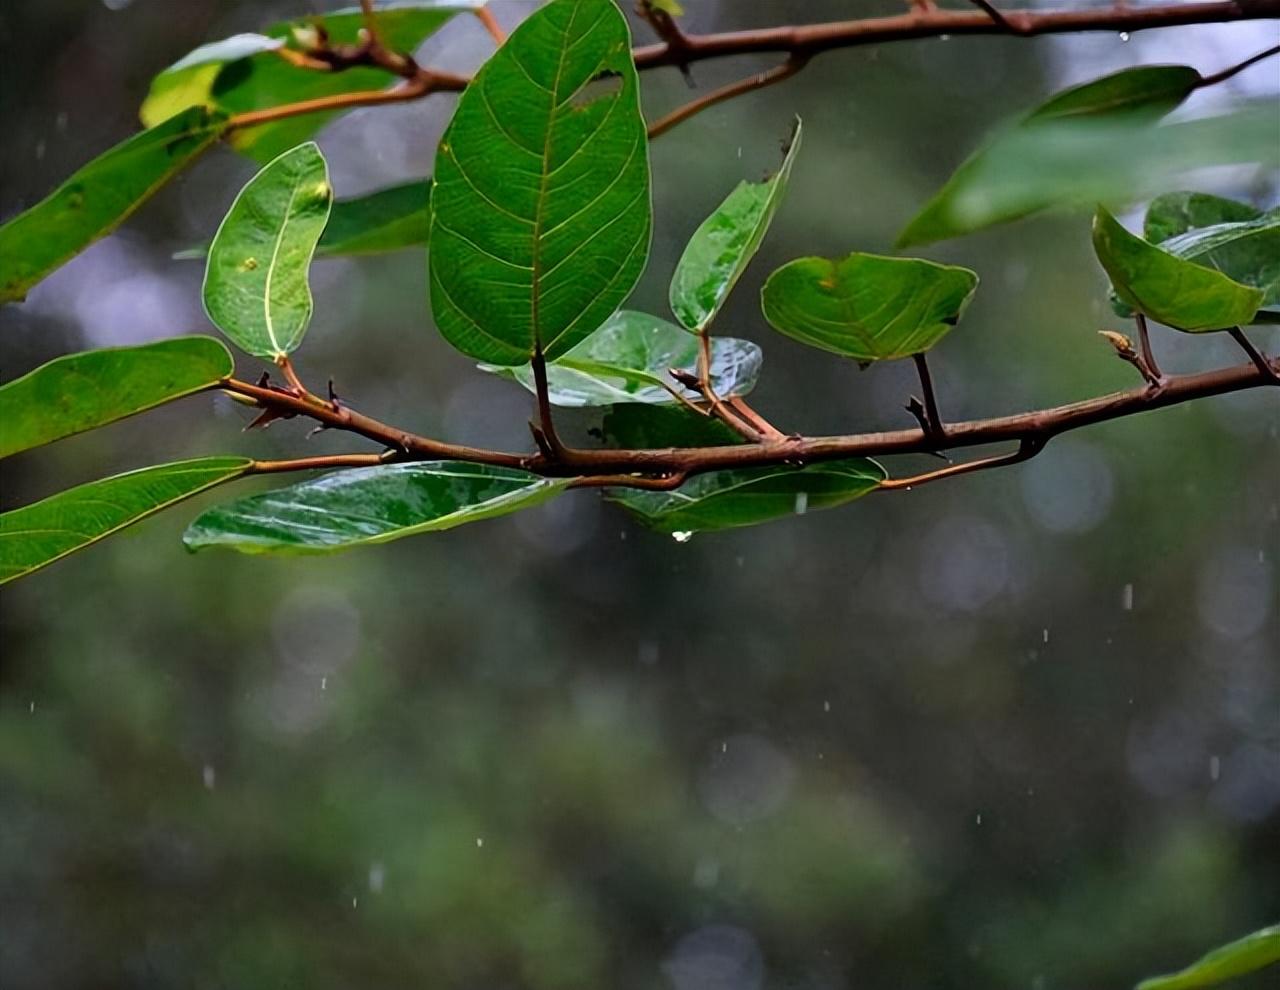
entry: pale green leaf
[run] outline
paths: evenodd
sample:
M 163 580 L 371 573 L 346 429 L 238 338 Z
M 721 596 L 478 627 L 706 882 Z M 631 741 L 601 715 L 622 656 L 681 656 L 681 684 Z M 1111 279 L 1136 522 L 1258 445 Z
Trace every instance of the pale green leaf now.
M 213 385 L 233 373 L 232 357 L 220 341 L 207 337 L 192 336 L 137 346 L 95 350 L 58 358 L 0 387 L 0 458 L 119 420 Z
M 520 365 L 530 361 L 539 345 L 549 360 L 561 356 L 598 327 L 622 303 L 639 276 L 647 256 L 651 222 L 647 141 L 626 20 L 613 0 L 552 0 L 522 23 L 477 74 L 462 96 L 436 157 L 430 261 L 431 304 L 437 326 L 450 343 L 475 359 L 497 365 Z
M 210 245 L 203 290 L 204 307 L 210 319 L 240 348 L 251 354 L 271 360 L 288 354 L 299 345 L 313 313 L 308 274 L 312 257 L 329 217 L 332 197 L 326 162 L 314 143 L 306 143 L 282 155 L 259 172 L 239 193 Z
M 138 112 L 144 126 L 152 127 L 187 108 L 195 106 L 216 107 L 212 97 L 212 87 L 219 73 L 227 63 L 284 47 L 285 39 L 250 33 L 244 33 L 203 45 L 194 50 L 154 78 L 147 97 Z
M 80 486 L 30 505 L 0 514 L 0 584 L 22 577 L 200 492 L 244 475 L 254 462 L 240 457 L 208 457 L 146 468 Z
M 1148 979 L 1138 984 L 1137 990 L 1199 990 L 1220 985 L 1228 980 L 1255 972 L 1280 962 L 1280 926 L 1270 926 L 1210 952 L 1194 963 L 1177 973 Z
M 901 358 L 929 350 L 955 325 L 976 291 L 978 276 L 968 269 L 920 260 L 853 253 L 842 259 L 801 258 L 782 266 L 769 277 L 761 293 L 765 317 L 776 330 L 799 341 L 863 362 Z
M 24 298 L 28 289 L 92 243 L 114 230 L 162 185 L 221 135 L 226 117 L 200 109 L 190 109 L 147 131 L 141 132 L 83 166 L 47 198 L 0 227 L 0 303 Z
M 677 318 L 690 330 L 700 332 L 710 324 L 759 248 L 784 194 L 801 141 L 801 121 L 797 119 L 779 171 L 760 183 L 741 182 L 716 210 L 701 224 L 687 245 L 677 266 L 670 288 L 670 305 Z
M 679 369 L 694 373 L 698 355 L 698 340 L 677 326 L 644 313 L 620 310 L 595 332 L 548 366 L 548 393 L 553 404 L 568 407 L 611 405 L 617 403 L 673 403 L 677 400 L 663 383 L 669 384 L 691 400 L 699 396 L 675 384 L 667 369 Z M 754 387 L 763 360 L 759 347 L 748 340 L 717 337 L 712 340 L 711 379 L 716 392 L 722 396 L 745 395 Z M 512 367 L 481 365 L 482 369 L 517 381 L 531 391 L 535 391 L 535 380 L 530 365 Z
M 547 479 L 519 470 L 467 463 L 442 461 L 398 464 L 339 472 L 216 507 L 199 516 L 187 530 L 183 540 L 191 550 L 222 546 L 248 553 L 322 553 L 381 543 L 503 515 L 541 503 L 562 492 L 570 482 L 566 479 Z

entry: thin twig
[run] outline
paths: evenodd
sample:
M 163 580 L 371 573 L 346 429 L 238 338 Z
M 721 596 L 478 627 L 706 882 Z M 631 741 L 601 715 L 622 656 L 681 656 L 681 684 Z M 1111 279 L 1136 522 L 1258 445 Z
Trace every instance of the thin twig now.
M 930 482 L 960 475 L 1008 465 L 1028 460 L 1045 447 L 1047 440 L 1035 438 L 1028 438 L 1021 441 L 1017 450 L 1011 454 L 996 456 L 958 464 L 911 477 L 898 479 L 889 479 L 880 483 L 879 490 L 909 490 Z
M 1119 332 L 1107 330 L 1102 330 L 1098 333 L 1110 343 L 1117 356 L 1135 368 L 1149 385 L 1155 387 L 1159 386 L 1159 378 L 1149 367 L 1144 357 L 1136 352 L 1129 337 Z
M 286 355 L 280 355 L 274 360 L 291 390 L 300 397 L 306 398 L 311 395 L 296 373 L 291 361 Z
M 739 416 L 761 434 L 764 439 L 774 441 L 787 439 L 788 435 L 779 430 L 752 408 L 742 396 L 732 395 L 723 401 Z
M 1158 388 L 1165 379 L 1155 358 L 1150 339 L 1147 319 L 1144 314 L 1136 311 L 1134 315 L 1139 332 L 1141 355 L 1152 377 L 1148 379 L 1151 385 Z
M 543 454 L 558 459 L 566 450 L 560 441 L 555 428 L 550 397 L 546 362 L 541 346 L 537 343 L 531 362 L 535 383 L 535 390 L 540 429 L 533 434 L 537 441 L 540 433 L 546 445 Z
M 262 461 L 254 461 L 246 473 L 253 474 L 281 473 L 295 471 L 367 467 L 393 463 L 400 455 L 396 452 L 389 452 L 382 454 L 350 454 L 326 455 L 286 460 Z
M 1244 60 L 1217 73 L 1208 76 L 1204 76 L 1198 84 L 1198 88 L 1215 85 L 1231 78 L 1240 72 L 1257 63 L 1280 53 L 1280 45 L 1276 45 Z
M 598 475 L 575 478 L 568 486 L 572 488 L 610 487 L 626 487 L 646 490 L 665 491 L 677 489 L 686 479 L 685 473 L 674 473 L 674 474 L 652 477 L 630 474 Z
M 1270 377 L 1273 381 L 1280 380 L 1280 374 L 1262 352 L 1251 342 L 1239 326 L 1231 328 L 1228 332 L 1259 370 Z
M 381 47 L 381 37 L 373 4 L 373 0 L 360 0 L 360 5 L 363 16 L 364 28 L 369 45 Z
M 925 354 L 922 352 L 912 355 L 923 393 L 924 413 L 924 421 L 931 438 L 941 445 L 945 438 L 945 429 L 941 419 L 930 372 Z
M 808 61 L 807 57 L 792 56 L 779 66 L 716 89 L 670 112 L 649 126 L 648 137 L 655 138 L 709 107 L 752 91 L 764 88 L 786 79 L 800 71 Z
M 709 405 L 714 415 L 749 441 L 757 443 L 763 439 L 760 432 L 749 422 L 729 408 L 716 392 L 712 382 L 712 347 L 710 333 L 704 327 L 698 334 L 699 346 L 697 365 L 697 380 L 693 385 Z
M 475 15 L 481 22 L 496 44 L 500 46 L 506 41 L 506 34 L 498 23 L 495 16 L 487 5 L 475 9 Z

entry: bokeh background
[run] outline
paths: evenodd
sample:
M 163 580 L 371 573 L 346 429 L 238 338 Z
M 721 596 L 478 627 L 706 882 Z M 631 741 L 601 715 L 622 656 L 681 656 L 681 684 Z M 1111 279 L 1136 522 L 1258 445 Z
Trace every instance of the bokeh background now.
M 522 515 L 332 558 L 275 559 L 183 552 L 183 525 L 224 492 L 190 503 L 5 590 L 0 671 L 0 984 L 7 988 L 221 987 L 660 988 L 691 990 L 1124 987 L 1280 917 L 1280 403 L 1256 391 L 1117 422 L 1060 438 L 1029 464 L 757 528 L 672 542 L 583 491 Z M 865 371 L 770 334 L 755 303 L 764 275 L 796 255 L 888 250 L 895 233 L 992 125 L 1067 84 L 1138 62 L 1183 61 L 1213 72 L 1276 41 L 1277 22 L 1066 38 L 925 40 L 825 54 L 792 82 L 706 112 L 653 144 L 656 240 L 633 306 L 665 314 L 665 285 L 688 235 L 738 180 L 772 168 L 793 113 L 805 117 L 805 146 L 774 228 L 720 324 L 767 350 L 757 406 L 789 430 L 844 432 L 906 425 L 910 364 Z M 86 159 L 132 132 L 150 76 L 201 42 L 329 6 L 316 0 L 17 0 L 0 5 L 0 218 L 32 204 Z M 1116 327 L 1082 214 L 1023 222 L 923 252 L 977 269 L 984 282 L 965 320 L 931 358 L 945 414 L 956 418 L 1012 412 L 1130 386 L 1135 378 L 1094 332 Z M 520 388 L 478 373 L 432 331 L 421 252 L 315 265 L 317 315 L 298 367 L 370 413 L 451 440 L 524 447 L 530 399 Z M 219 147 L 130 221 L 0 315 L 5 380 L 67 351 L 209 330 L 198 301 L 202 267 L 170 255 L 208 237 L 253 166 Z M 244 435 L 247 410 L 207 395 L 4 463 L 6 507 L 127 468 L 209 452 L 275 457 L 363 447 L 289 422 Z M 427 174 L 454 98 L 349 114 L 320 134 L 340 196 Z M 711 30 L 894 12 L 895 3 L 686 0 L 690 29 Z M 427 64 L 469 71 L 491 48 L 479 24 L 462 17 L 424 49 Z M 1162 333 L 1156 345 L 1170 370 L 1238 362 L 1229 342 Z M 1197 176 L 1197 187 L 1274 205 L 1277 176 L 1233 168 Z M 1279 88 L 1274 59 L 1193 100 L 1180 114 Z M 646 111 L 655 116 L 690 96 L 678 71 L 645 74 Z M 703 88 L 773 63 L 744 57 L 694 67 Z M 497 18 L 511 28 L 532 4 L 497 0 Z M 575 415 L 567 429 L 585 439 L 592 417 Z

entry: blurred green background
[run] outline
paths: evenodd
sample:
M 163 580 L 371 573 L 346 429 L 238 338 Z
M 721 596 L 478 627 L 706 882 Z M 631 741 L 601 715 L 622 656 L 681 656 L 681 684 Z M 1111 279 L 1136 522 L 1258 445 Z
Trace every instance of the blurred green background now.
M 583 491 L 519 516 L 332 558 L 275 559 L 183 552 L 178 535 L 212 495 L 4 589 L 0 702 L 0 983 L 3 987 L 373 987 L 775 990 L 1124 987 L 1280 917 L 1280 405 L 1259 390 L 1069 434 L 1028 464 L 764 527 L 672 542 Z M 791 82 L 709 111 L 654 143 L 654 252 L 632 306 L 664 314 L 666 281 L 690 232 L 738 180 L 770 169 L 795 112 L 807 130 L 787 201 L 720 326 L 766 347 L 757 406 L 787 430 L 844 432 L 908 425 L 909 364 L 865 371 L 770 334 L 755 302 L 764 275 L 796 255 L 888 250 L 896 232 L 992 124 L 1060 87 L 1133 63 L 1182 60 L 1215 71 L 1274 42 L 1276 21 L 1079 38 L 925 40 L 825 54 Z M 89 157 L 132 132 L 150 76 L 201 42 L 330 6 L 313 0 L 48 0 L 0 5 L 0 219 L 32 204 Z M 1082 214 L 1031 220 L 922 252 L 976 268 L 984 282 L 965 320 L 931 359 L 945 415 L 960 419 L 1048 405 L 1135 384 L 1094 331 L 1116 327 Z M 297 365 L 368 413 L 451 440 L 527 446 L 525 391 L 477 372 L 432 331 L 421 253 L 316 264 L 317 317 Z M 253 166 L 219 147 L 129 222 L 0 315 L 5 380 L 63 352 L 209 330 L 198 303 L 201 266 L 169 256 L 208 237 Z M 4 462 L 5 507 L 129 467 L 208 452 L 274 457 L 365 448 L 289 421 L 245 435 L 248 410 L 207 396 Z M 428 173 L 453 97 L 343 117 L 320 136 L 341 196 Z M 686 1 L 691 30 L 717 30 L 899 11 L 896 3 Z M 469 71 L 491 48 L 479 24 L 462 17 L 423 50 L 427 64 Z M 1157 348 L 1171 371 L 1239 362 L 1228 341 L 1158 333 Z M 1275 204 L 1277 176 L 1233 168 L 1199 176 L 1199 188 Z M 1193 99 L 1184 112 L 1277 89 L 1275 60 Z M 645 74 L 646 109 L 653 117 L 690 97 L 678 71 Z M 741 57 L 694 67 L 704 88 L 774 63 Z M 499 0 L 498 19 L 511 28 L 533 5 Z M 565 417 L 583 439 L 591 416 Z M 899 472 L 937 462 L 897 459 Z

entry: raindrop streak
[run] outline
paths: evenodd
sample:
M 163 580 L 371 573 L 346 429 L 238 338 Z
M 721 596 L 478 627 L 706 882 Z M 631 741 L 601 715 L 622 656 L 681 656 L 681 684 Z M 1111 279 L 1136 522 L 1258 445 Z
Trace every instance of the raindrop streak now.
M 30 714 L 34 714 L 36 709 L 36 701 L 31 701 L 29 706 L 29 710 Z
M 1047 627 L 1043 629 L 1043 641 L 1046 645 L 1049 641 L 1049 630 Z
M 325 691 L 327 687 L 327 676 L 321 676 L 320 687 L 321 691 Z
M 1124 585 L 1122 592 L 1122 607 L 1124 611 L 1132 611 L 1134 604 L 1134 586 L 1131 582 Z
M 808 505 L 808 493 L 803 491 L 796 493 L 794 503 L 794 513 L 797 515 L 805 515 Z
M 216 782 L 216 772 L 214 767 L 209 764 L 204 764 L 202 771 L 202 778 L 203 786 L 208 790 L 213 790 Z
M 1219 780 L 1221 768 L 1221 763 L 1219 755 L 1212 755 L 1209 760 L 1209 772 L 1210 780 L 1215 782 Z
M 692 531 L 676 531 L 671 534 L 673 539 L 678 543 L 687 543 L 691 539 L 693 535 Z
M 982 813 L 977 813 L 975 817 L 975 824 L 981 827 L 982 823 Z
M 477 848 L 482 848 L 484 843 L 483 837 L 476 837 L 476 844 Z
M 831 705 L 829 700 L 824 700 L 823 704 L 823 708 L 824 712 L 831 712 Z

